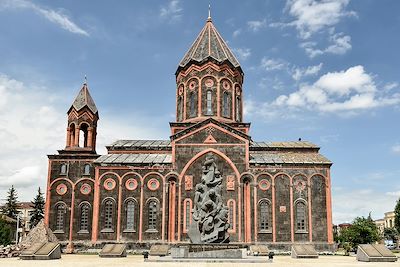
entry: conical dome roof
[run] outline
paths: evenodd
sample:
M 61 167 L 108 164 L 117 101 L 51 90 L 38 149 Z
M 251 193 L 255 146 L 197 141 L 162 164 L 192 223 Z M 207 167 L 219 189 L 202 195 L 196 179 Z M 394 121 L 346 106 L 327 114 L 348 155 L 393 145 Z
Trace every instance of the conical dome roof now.
M 241 69 L 240 64 L 215 27 L 212 22 L 210 16 L 207 20 L 206 24 L 196 39 L 179 64 L 178 71 L 183 68 L 187 66 L 192 62 L 202 63 L 209 59 L 214 60 L 219 63 L 229 62 L 233 67 Z
M 74 101 L 72 105 L 72 107 L 73 107 L 78 111 L 84 107 L 87 106 L 95 115 L 98 111 L 94 101 L 89 92 L 89 90 L 86 82 L 85 82 L 82 87 Z

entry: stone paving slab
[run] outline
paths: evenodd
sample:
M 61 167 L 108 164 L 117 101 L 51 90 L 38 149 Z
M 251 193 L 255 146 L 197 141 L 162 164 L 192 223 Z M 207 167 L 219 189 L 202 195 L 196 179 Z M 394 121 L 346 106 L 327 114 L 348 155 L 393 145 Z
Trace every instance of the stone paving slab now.
M 116 267 L 124 267 L 128 266 L 143 267 L 184 267 L 188 266 L 188 263 L 166 262 L 144 262 L 142 255 L 134 256 L 130 255 L 125 258 L 101 258 L 96 255 L 67 255 L 63 254 L 62 259 L 49 261 L 44 261 L 40 260 L 36 261 L 24 261 L 17 258 L 8 258 L 0 259 L 0 267 L 71 267 L 90 267 L 94 266 L 99 267 L 107 267 L 111 266 Z M 325 267 L 361 267 L 366 266 L 370 267 L 391 266 L 395 267 L 399 266 L 398 262 L 390 263 L 378 263 L 358 262 L 355 257 L 337 256 L 322 256 L 318 259 L 293 259 L 289 256 L 275 256 L 273 262 L 267 264 L 267 266 L 294 266 L 309 267 L 307 266 L 318 267 L 322 266 Z M 238 266 L 249 267 L 261 267 L 266 265 L 266 263 L 217 263 L 195 262 L 191 262 L 189 267 L 206 267 L 213 266 L 230 267 Z

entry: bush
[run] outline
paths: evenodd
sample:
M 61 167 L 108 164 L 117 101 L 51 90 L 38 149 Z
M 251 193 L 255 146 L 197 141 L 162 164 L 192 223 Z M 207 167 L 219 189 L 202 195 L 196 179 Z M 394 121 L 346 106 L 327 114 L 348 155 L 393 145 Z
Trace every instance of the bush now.
M 11 227 L 6 221 L 1 218 L 0 219 L 0 245 L 7 245 L 11 244 L 12 236 L 12 231 Z

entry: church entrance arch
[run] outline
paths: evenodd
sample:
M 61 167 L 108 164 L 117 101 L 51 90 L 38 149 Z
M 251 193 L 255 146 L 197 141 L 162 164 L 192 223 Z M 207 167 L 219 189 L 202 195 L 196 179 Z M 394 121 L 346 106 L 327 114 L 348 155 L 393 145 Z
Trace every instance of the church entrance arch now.
M 179 240 L 188 240 L 188 227 L 191 221 L 193 209 L 196 187 L 197 184 L 201 184 L 201 180 L 203 172 L 203 166 L 207 158 L 212 157 L 221 174 L 222 178 L 221 189 L 220 193 L 223 205 L 228 207 L 228 201 L 234 199 L 238 206 L 234 208 L 235 214 L 231 214 L 236 218 L 229 221 L 241 224 L 240 223 L 240 206 L 239 208 L 240 198 L 239 181 L 240 175 L 234 163 L 223 153 L 217 149 L 209 148 L 200 152 L 187 162 L 179 177 L 179 186 L 178 193 L 179 197 L 178 206 L 178 236 Z M 230 231 L 230 241 L 239 241 L 241 233 L 240 230 L 240 225 L 236 225 L 231 229 L 238 229 L 237 232 Z M 184 203 L 189 203 L 190 201 L 192 207 L 190 210 L 190 214 L 188 214 L 188 210 Z

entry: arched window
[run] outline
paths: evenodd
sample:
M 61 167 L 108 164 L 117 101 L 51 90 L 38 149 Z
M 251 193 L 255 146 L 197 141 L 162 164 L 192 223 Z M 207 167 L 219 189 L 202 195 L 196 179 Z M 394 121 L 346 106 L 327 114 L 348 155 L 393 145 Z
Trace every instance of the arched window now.
M 241 121 L 241 101 L 240 96 L 237 96 L 236 99 L 236 121 Z
M 56 232 L 64 232 L 65 219 L 66 207 L 64 203 L 63 203 L 56 205 Z
M 135 229 L 135 203 L 133 200 L 129 200 L 126 204 L 126 230 L 130 231 L 134 231 Z
M 84 123 L 80 125 L 79 138 L 79 147 L 87 147 L 88 145 L 88 125 L 85 123 Z
M 189 97 L 190 103 L 189 102 L 190 108 L 190 117 L 195 117 L 196 115 L 196 100 L 195 93 L 193 92 L 191 92 Z
M 89 211 L 90 209 L 89 204 L 85 203 L 81 205 L 80 214 L 80 231 L 88 232 L 89 228 Z
M 111 199 L 107 199 L 104 205 L 104 228 L 109 230 L 113 230 L 113 224 L 114 204 L 112 200 Z
M 212 106 L 212 92 L 211 90 L 207 90 L 206 95 L 206 115 L 213 115 Z
M 177 103 L 178 108 L 177 113 L 178 111 L 178 121 L 182 121 L 183 120 L 183 116 L 182 116 L 183 114 L 182 109 L 183 111 L 182 105 L 183 107 L 183 98 L 184 97 L 180 96 L 178 98 L 178 105 Z
M 149 230 L 157 230 L 157 203 L 155 200 L 151 200 L 149 203 L 148 210 L 148 225 Z
M 62 164 L 60 168 L 60 174 L 63 175 L 67 174 L 67 164 Z
M 90 175 L 90 165 L 89 164 L 85 164 L 84 167 L 84 175 Z
M 261 232 L 264 231 L 270 231 L 271 229 L 271 225 L 270 220 L 271 222 L 271 210 L 270 205 L 268 201 L 264 199 L 260 201 L 259 206 L 260 215 L 259 216 L 259 229 Z
M 229 93 L 225 91 L 223 94 L 223 116 L 229 118 L 231 117 L 230 112 L 231 114 L 230 110 L 231 112 L 230 103 L 230 95 Z
M 296 220 L 296 230 L 299 231 L 306 231 L 306 204 L 302 201 L 298 201 L 295 206 Z

